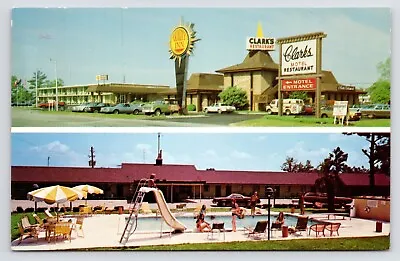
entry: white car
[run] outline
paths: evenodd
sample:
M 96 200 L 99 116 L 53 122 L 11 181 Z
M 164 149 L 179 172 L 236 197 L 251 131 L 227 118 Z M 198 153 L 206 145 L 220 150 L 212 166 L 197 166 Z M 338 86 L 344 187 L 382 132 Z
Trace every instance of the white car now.
M 84 112 L 86 107 L 91 103 L 82 103 L 84 104 L 77 105 L 72 107 L 72 112 Z
M 221 103 L 216 103 L 210 106 L 205 107 L 204 110 L 205 113 L 214 112 L 220 113 L 220 114 L 224 112 L 230 113 L 235 111 L 237 109 L 233 106 L 228 105 Z

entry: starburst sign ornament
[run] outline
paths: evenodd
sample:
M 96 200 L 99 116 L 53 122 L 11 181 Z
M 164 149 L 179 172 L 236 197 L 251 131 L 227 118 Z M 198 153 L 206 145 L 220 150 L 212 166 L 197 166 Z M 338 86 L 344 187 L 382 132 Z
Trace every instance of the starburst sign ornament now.
M 170 49 L 169 50 L 170 55 L 170 59 L 174 59 L 178 61 L 180 66 L 181 61 L 186 55 L 190 55 L 193 51 L 194 47 L 194 43 L 201 39 L 196 39 L 196 33 L 193 28 L 194 24 L 192 23 L 184 24 L 181 19 L 179 26 L 175 27 L 171 34 L 169 44 Z

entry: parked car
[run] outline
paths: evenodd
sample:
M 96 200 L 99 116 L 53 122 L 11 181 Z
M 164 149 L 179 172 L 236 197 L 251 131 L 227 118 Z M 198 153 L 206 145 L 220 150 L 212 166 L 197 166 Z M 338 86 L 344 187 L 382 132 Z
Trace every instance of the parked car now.
M 206 106 L 203 111 L 206 113 L 209 113 L 216 112 L 220 114 L 225 112 L 228 113 L 234 112 L 237 109 L 233 106 L 228 105 L 226 104 L 220 103 L 216 103 L 210 106 Z
M 390 118 L 390 105 L 384 104 L 379 104 L 375 105 L 371 105 L 367 107 L 361 109 L 361 113 L 362 117 L 375 118 Z
M 39 108 L 44 109 L 48 109 L 50 107 L 55 108 L 56 103 L 55 101 L 53 102 L 43 102 L 39 104 L 38 105 Z M 65 110 L 66 103 L 65 102 L 59 101 L 58 104 L 58 109 L 62 111 Z
M 150 103 L 143 106 L 143 110 L 144 114 L 149 115 L 154 115 L 158 116 L 162 114 L 169 114 L 178 113 L 180 109 L 179 104 L 178 106 L 177 101 L 173 100 L 166 100 L 168 101 L 162 100 L 157 100 L 159 101 L 154 101 Z
M 84 109 L 85 112 L 91 112 L 96 113 L 100 112 L 101 108 L 105 107 L 109 107 L 113 106 L 112 104 L 108 103 L 89 103 L 89 105 L 88 103 Z
M 81 103 L 83 104 L 73 106 L 71 109 L 72 112 L 84 112 L 86 107 L 87 106 L 91 103 L 85 102 L 87 103 Z
M 303 114 L 306 115 L 314 115 L 315 113 L 315 109 L 313 105 L 312 105 L 306 104 L 308 105 L 304 105 L 304 109 Z
M 212 203 L 217 205 L 218 206 L 231 206 L 233 198 L 234 200 L 235 198 L 237 205 L 247 207 L 251 205 L 250 204 L 251 197 L 245 196 L 241 194 L 233 193 L 228 196 L 224 197 L 217 197 L 213 198 Z M 257 203 L 261 203 L 259 199 Z
M 321 118 L 333 118 L 333 106 L 324 106 L 322 107 L 321 108 Z M 360 120 L 361 116 L 361 113 L 357 111 L 350 111 L 349 109 L 349 121 L 356 121 Z M 346 117 L 345 118 L 346 120 Z
M 304 105 L 304 101 L 301 99 L 283 99 L 282 104 L 282 111 L 285 115 L 300 114 L 304 113 L 304 109 L 305 109 Z M 267 114 L 277 114 L 279 110 L 278 105 L 278 99 L 274 99 L 266 106 L 266 110 Z
M 141 110 L 141 106 L 139 105 L 133 105 L 126 103 L 121 103 L 114 106 L 106 107 L 102 107 L 100 110 L 101 113 L 125 114 L 138 114 Z

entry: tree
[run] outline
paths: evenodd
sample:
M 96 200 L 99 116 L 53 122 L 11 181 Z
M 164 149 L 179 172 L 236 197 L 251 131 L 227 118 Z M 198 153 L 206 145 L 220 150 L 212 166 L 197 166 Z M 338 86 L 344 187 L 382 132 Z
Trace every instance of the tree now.
M 33 73 L 33 77 L 27 81 L 29 84 L 29 89 L 35 89 L 36 87 L 36 76 L 37 78 L 37 87 L 40 88 L 47 87 L 46 85 L 45 87 L 46 78 L 47 80 L 47 75 L 41 71 L 39 70 L 37 70 L 37 71 Z
M 219 97 L 222 101 L 228 105 L 230 105 L 234 106 L 238 109 L 242 109 L 248 106 L 248 101 L 246 92 L 242 89 L 238 87 L 234 86 L 231 86 L 222 91 L 219 95 Z
M 287 156 L 285 162 L 281 165 L 281 169 L 284 171 L 290 172 L 294 172 L 295 168 L 296 170 L 296 165 L 298 165 L 298 164 L 297 160 L 292 157 Z
M 388 58 L 383 62 L 382 62 L 377 65 L 377 69 L 380 75 L 379 79 L 371 86 L 368 88 L 368 92 L 372 103 L 385 103 L 385 104 L 390 102 L 390 94 L 391 84 L 390 80 L 391 70 L 390 72 L 391 64 L 391 60 L 392 59 Z
M 318 189 L 325 191 L 327 194 L 328 207 L 328 211 L 334 212 L 335 208 L 334 202 L 336 185 L 339 178 L 339 174 L 344 172 L 348 167 L 346 163 L 348 156 L 348 154 L 344 152 L 338 146 L 329 155 L 319 166 L 319 170 L 322 176 L 316 180 L 315 185 Z
M 11 102 L 24 102 L 31 101 L 33 97 L 31 92 L 24 88 L 24 85 L 21 79 L 14 75 L 12 75 L 11 78 Z
M 307 93 L 308 92 L 300 91 L 293 91 L 295 92 L 291 92 L 289 96 L 290 99 L 302 99 L 304 102 L 309 99 L 309 97 Z
M 368 157 L 369 161 L 369 179 L 370 193 L 375 196 L 375 172 L 380 171 L 389 176 L 390 176 L 390 133 L 357 133 L 358 136 L 363 137 L 370 143 L 369 150 L 365 149 L 362 149 L 362 152 Z M 355 133 L 343 133 L 346 135 L 351 135 Z

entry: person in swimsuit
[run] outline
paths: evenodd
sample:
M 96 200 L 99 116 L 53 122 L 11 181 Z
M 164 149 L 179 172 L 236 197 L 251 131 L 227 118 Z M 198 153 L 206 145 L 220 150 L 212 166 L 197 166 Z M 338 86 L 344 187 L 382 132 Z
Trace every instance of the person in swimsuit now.
M 209 223 L 205 222 L 204 218 L 204 214 L 203 216 L 201 213 L 196 221 L 196 228 L 197 232 L 203 232 L 210 231 L 211 229 L 211 227 Z
M 232 209 L 231 207 L 232 215 L 232 231 L 235 232 L 236 232 L 236 217 L 239 215 L 240 209 L 234 198 L 232 201 Z
M 257 196 L 257 192 L 253 192 L 255 193 L 251 196 L 250 202 L 251 210 L 251 215 L 254 219 L 256 205 L 259 199 L 258 194 Z

